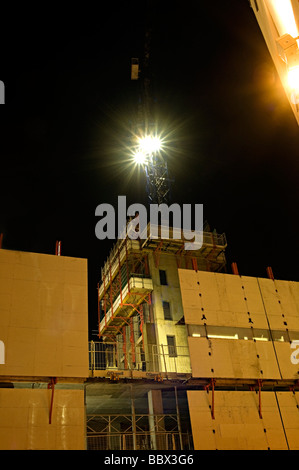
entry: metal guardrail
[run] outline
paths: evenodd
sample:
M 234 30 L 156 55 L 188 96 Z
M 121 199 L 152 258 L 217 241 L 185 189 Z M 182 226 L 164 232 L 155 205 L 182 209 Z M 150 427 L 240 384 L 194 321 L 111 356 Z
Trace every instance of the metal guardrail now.
M 132 345 L 130 342 L 125 345 L 120 341 L 115 343 L 97 342 L 89 341 L 89 369 L 93 372 L 99 370 L 137 370 L 147 372 L 158 373 L 162 372 L 167 374 L 168 372 L 183 373 L 191 373 L 190 355 L 188 345 L 184 346 L 154 345 L 148 345 L 144 351 L 142 344 Z
M 125 256 L 125 252 L 124 247 L 128 250 L 134 249 L 135 250 L 140 250 L 139 241 L 137 240 L 132 240 L 129 238 L 122 239 L 118 239 L 113 247 L 110 252 L 106 260 L 104 265 L 101 269 L 101 278 L 103 279 L 104 273 L 109 279 L 109 265 L 113 265 L 119 255 L 121 259 Z M 227 242 L 225 233 L 219 234 L 215 232 L 208 232 L 202 231 L 202 237 L 203 245 L 220 246 L 225 248 L 227 246 Z
M 87 450 L 187 450 L 191 449 L 192 444 L 192 440 L 188 432 L 181 432 L 178 421 L 178 416 L 174 414 L 152 415 L 154 414 L 132 414 L 128 415 L 116 414 L 107 415 L 93 414 L 88 414 L 86 418 L 87 424 Z
M 87 435 L 87 450 L 161 450 L 165 451 L 170 450 L 191 450 L 191 439 L 189 433 L 182 433 L 181 437 L 183 440 L 183 447 L 180 446 L 180 437 L 179 433 L 167 433 L 167 432 L 155 434 L 156 445 L 153 444 L 153 434 L 147 432 L 142 433 L 138 433 L 135 437 L 132 433 L 98 434 Z

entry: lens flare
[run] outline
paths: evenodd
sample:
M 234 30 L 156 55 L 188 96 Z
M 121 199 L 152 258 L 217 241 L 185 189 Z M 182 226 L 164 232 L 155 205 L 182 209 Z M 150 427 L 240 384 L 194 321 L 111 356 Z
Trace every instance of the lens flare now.
M 138 140 L 140 150 L 145 154 L 150 154 L 156 152 L 157 152 L 161 149 L 162 143 L 160 138 L 158 137 L 150 136 L 146 136 L 138 139 L 140 140 Z
M 134 160 L 136 164 L 145 164 L 146 162 L 146 154 L 142 152 L 138 152 L 133 156 L 134 158 Z
M 291 89 L 299 92 L 299 66 L 297 66 L 290 69 L 289 68 L 288 75 L 288 83 Z

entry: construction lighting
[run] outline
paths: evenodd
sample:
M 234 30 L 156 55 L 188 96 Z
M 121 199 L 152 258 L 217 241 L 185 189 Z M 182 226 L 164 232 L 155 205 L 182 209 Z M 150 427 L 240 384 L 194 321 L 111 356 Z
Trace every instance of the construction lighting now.
M 133 154 L 133 158 L 134 162 L 138 165 L 147 165 L 150 161 L 151 157 L 162 149 L 162 140 L 157 136 L 148 135 L 148 136 L 141 137 L 137 138 L 137 147 L 135 148 L 136 152 Z
M 141 165 L 146 163 L 147 158 L 146 154 L 145 154 L 142 152 L 136 152 L 138 153 L 134 154 L 134 159 L 135 163 Z
M 207 338 L 220 339 L 239 339 L 238 334 L 233 335 L 235 336 L 225 335 L 213 335 L 209 334 L 208 333 Z M 197 333 L 193 333 L 192 336 L 193 337 L 201 337 L 201 335 Z
M 225 335 L 212 335 L 208 334 L 207 336 L 208 338 L 223 339 L 239 339 L 238 334 L 233 335 L 235 336 Z
M 299 34 L 295 18 L 291 0 L 266 0 L 266 3 L 273 19 L 280 36 L 285 34 L 289 34 L 295 38 L 299 35 Z
M 138 139 L 139 147 L 140 151 L 144 153 L 145 155 L 149 155 L 153 153 L 158 152 L 161 148 L 162 143 L 160 138 L 158 137 L 150 136 L 146 136 Z
M 292 68 L 288 70 L 288 83 L 291 89 L 297 92 L 299 92 L 299 64 L 298 66 L 292 67 Z

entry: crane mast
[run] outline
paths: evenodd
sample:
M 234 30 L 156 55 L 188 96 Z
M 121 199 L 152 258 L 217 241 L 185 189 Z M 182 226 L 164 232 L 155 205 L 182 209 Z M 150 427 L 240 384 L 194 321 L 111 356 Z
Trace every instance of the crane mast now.
M 152 28 L 151 21 L 153 4 L 149 0 L 148 5 L 147 25 L 146 25 L 143 57 L 140 64 L 139 58 L 131 58 L 131 80 L 137 81 L 139 86 L 139 96 L 137 116 L 135 130 L 134 134 L 141 137 L 146 138 L 150 137 L 157 138 L 161 132 L 158 128 L 154 111 L 154 103 L 152 87 L 152 79 L 150 59 L 151 51 Z M 146 177 L 146 185 L 148 204 L 160 204 L 164 203 L 168 204 L 170 201 L 170 183 L 166 152 L 161 149 L 156 149 L 147 153 L 146 160 L 141 163 Z

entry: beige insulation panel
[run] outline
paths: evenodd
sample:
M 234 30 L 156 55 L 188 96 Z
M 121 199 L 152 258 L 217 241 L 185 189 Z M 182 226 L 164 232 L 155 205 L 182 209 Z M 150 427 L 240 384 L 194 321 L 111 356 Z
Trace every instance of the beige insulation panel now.
M 84 390 L 54 390 L 54 396 L 51 423 L 49 425 L 49 416 L 52 390 L 42 389 L 38 390 L 32 389 L 0 389 L 0 450 L 85 450 L 85 423 Z
M 272 342 L 241 340 L 213 339 L 188 337 L 192 374 L 192 376 L 198 378 L 203 377 L 249 379 L 281 379 Z
M 185 320 L 186 324 L 190 324 L 203 325 L 202 324 L 239 327 L 247 328 L 251 326 L 262 329 L 268 329 L 268 324 L 258 283 L 256 278 L 209 272 L 185 270 L 179 269 L 179 277 L 180 281 Z
M 291 281 L 283 281 L 258 278 L 264 304 L 271 330 L 287 330 L 299 331 L 299 283 Z
M 282 419 L 290 451 L 291 450 L 299 450 L 299 392 L 276 392 L 277 398 Z
M 262 420 L 259 415 L 259 395 L 254 391 L 214 391 L 214 420 L 211 415 L 212 397 L 212 392 L 200 391 L 187 391 L 188 402 L 195 450 L 287 450 L 287 444 L 274 392 L 261 392 L 261 398 Z
M 43 376 L 66 377 L 88 377 L 88 315 L 87 292 L 87 260 L 83 259 L 32 253 L 0 250 L 0 340 L 5 352 L 4 362 L 0 360 L 0 376 Z
M 276 341 L 273 343 L 274 345 L 277 359 L 282 378 L 282 379 L 287 380 L 299 380 L 299 345 L 295 348 L 291 348 L 291 343 L 287 342 L 280 342 Z

